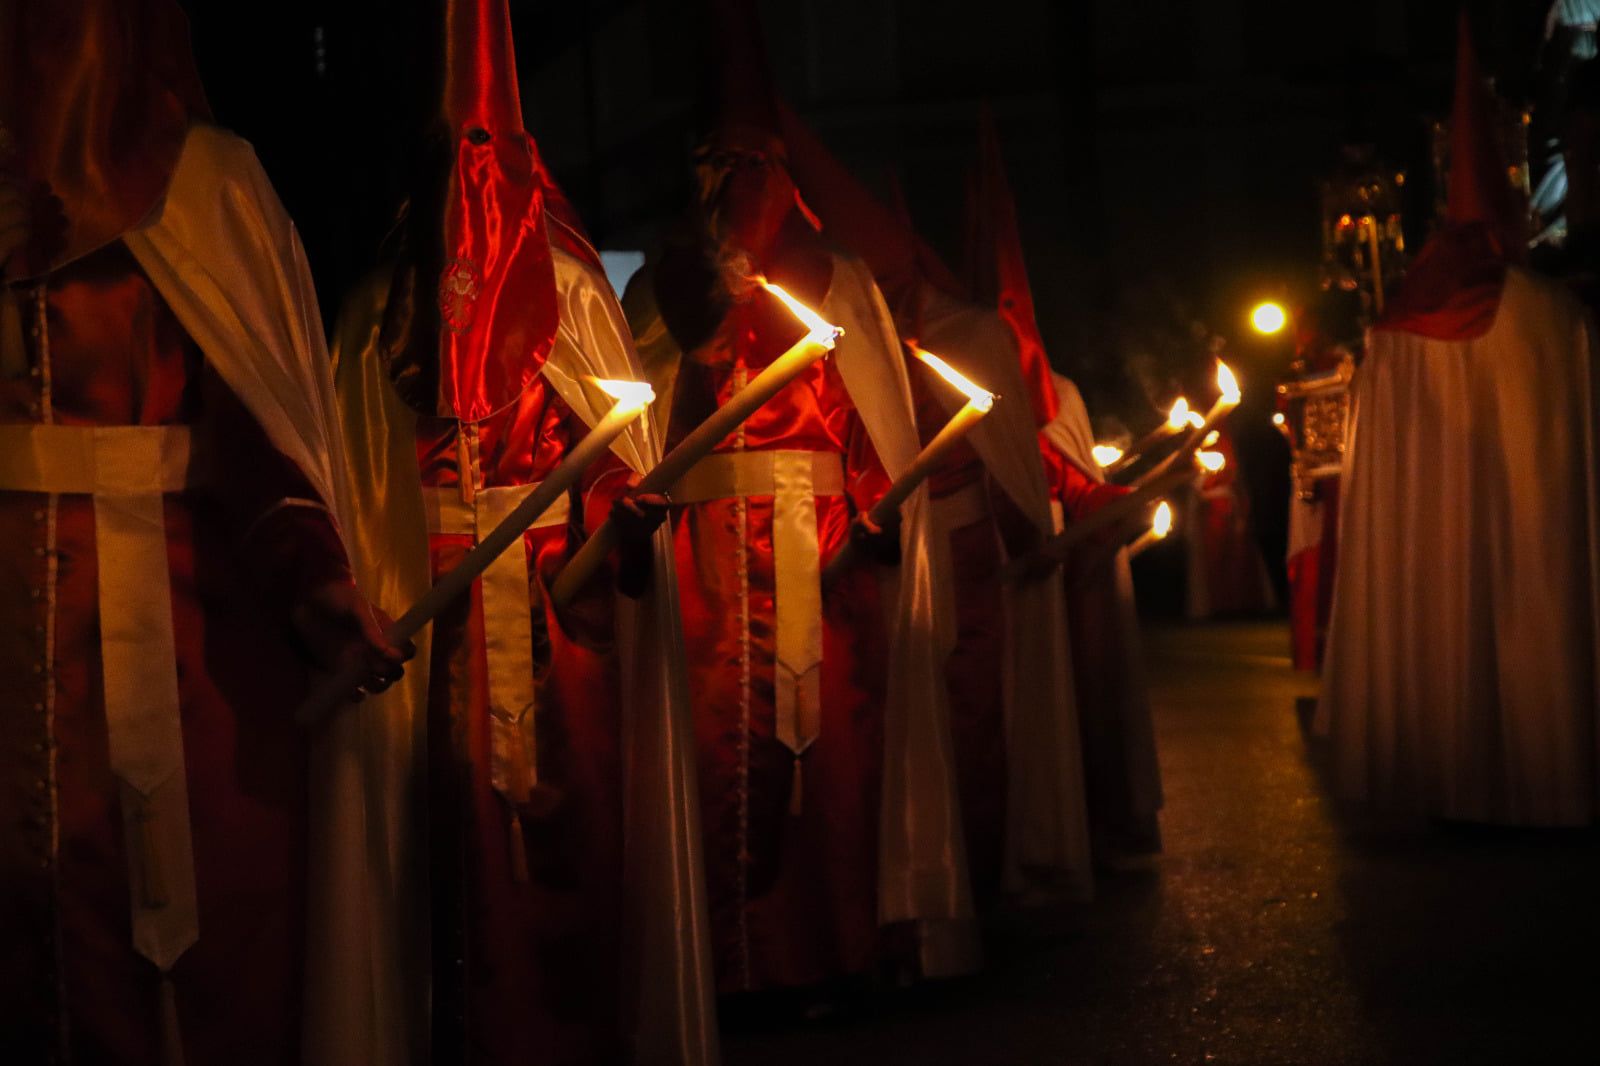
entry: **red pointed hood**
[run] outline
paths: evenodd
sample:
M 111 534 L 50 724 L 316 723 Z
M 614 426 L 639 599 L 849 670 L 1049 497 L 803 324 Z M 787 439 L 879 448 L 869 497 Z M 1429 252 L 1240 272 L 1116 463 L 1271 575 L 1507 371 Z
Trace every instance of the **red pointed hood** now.
M 703 0 L 709 54 L 705 65 L 713 122 L 695 157 L 698 206 L 705 234 L 715 249 L 720 270 L 733 292 L 750 292 L 749 277 L 768 271 L 782 235 L 797 209 L 797 196 L 777 118 L 775 96 L 754 0 Z
M 1451 123 L 1451 149 L 1446 226 L 1425 244 L 1375 328 L 1417 334 L 1437 339 L 1462 340 L 1482 335 L 1492 325 L 1497 311 L 1507 264 L 1523 263 L 1526 258 L 1525 218 L 1512 191 L 1495 127 L 1495 104 L 1482 73 L 1472 41 L 1469 19 L 1464 9 L 1460 17 L 1455 92 Z
M 985 106 L 979 124 L 979 157 L 968 188 L 968 268 L 975 299 L 993 302 L 1017 338 L 1023 371 L 1037 423 L 1043 427 L 1054 420 L 1060 407 L 1048 357 L 1037 323 L 1013 195 L 1010 187 L 997 130 L 991 111 Z
M 405 335 L 416 364 L 427 366 L 429 354 L 437 354 L 437 412 L 467 422 L 479 421 L 513 403 L 538 373 L 553 344 L 559 316 L 546 218 L 548 182 L 535 145 L 523 125 L 507 0 L 442 0 L 442 56 L 436 126 L 445 146 L 442 182 L 429 173 L 411 204 L 410 235 L 415 271 L 415 322 Z
M 876 198 L 851 174 L 795 112 L 780 102 L 779 114 L 785 141 L 790 147 L 791 165 L 800 193 L 822 222 L 824 234 L 863 259 L 905 329 L 905 317 L 914 311 L 919 283 L 924 279 L 918 238 L 910 226 Z
M 208 117 L 209 111 L 193 61 L 186 18 L 172 0 L 53 0 L 49 4 L 5 0 L 0 5 L 0 167 L 22 177 L 36 205 L 31 241 L 7 263 L 6 275 L 12 279 L 39 275 L 114 241 L 141 222 L 163 197 L 192 119 Z
M 1461 11 L 1458 27 L 1458 52 L 1450 134 L 1451 150 L 1446 221 L 1454 227 L 1480 223 L 1491 228 L 1503 242 L 1506 260 L 1519 263 L 1526 259 L 1526 222 L 1507 177 L 1507 164 L 1496 128 L 1496 103 L 1479 64 L 1466 11 Z

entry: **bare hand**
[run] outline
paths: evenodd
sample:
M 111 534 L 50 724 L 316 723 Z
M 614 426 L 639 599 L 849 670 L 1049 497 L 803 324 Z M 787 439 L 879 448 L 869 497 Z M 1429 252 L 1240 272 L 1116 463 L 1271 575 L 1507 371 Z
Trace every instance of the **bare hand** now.
M 398 645 L 384 635 L 392 620 L 373 605 L 349 582 L 330 582 L 315 588 L 293 612 L 294 625 L 315 662 L 324 670 L 336 673 L 352 662 L 361 661 L 365 670 L 364 680 L 348 696 L 354 703 L 368 694 L 382 692 L 402 676 L 404 663 L 416 655 L 415 645 L 408 641 Z
M 638 492 L 636 475 L 626 491 L 612 503 L 610 519 L 618 534 L 618 562 L 617 587 L 623 594 L 635 599 L 642 595 L 650 577 L 653 554 L 652 543 L 654 535 L 668 517 L 671 500 L 664 494 Z
M 873 520 L 869 512 L 864 511 L 857 514 L 851 524 L 849 536 L 856 549 L 863 552 L 875 561 L 884 565 L 897 565 L 900 561 L 900 514 L 897 510 L 891 519 L 881 525 Z

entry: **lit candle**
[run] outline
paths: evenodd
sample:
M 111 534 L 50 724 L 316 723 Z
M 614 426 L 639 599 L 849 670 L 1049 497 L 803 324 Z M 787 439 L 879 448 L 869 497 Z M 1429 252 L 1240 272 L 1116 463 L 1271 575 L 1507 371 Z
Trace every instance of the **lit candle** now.
M 1003 570 L 1003 577 L 1009 581 L 1015 581 L 1031 574 L 1038 574 L 1067 560 L 1075 548 L 1100 531 L 1126 521 L 1142 511 L 1152 502 L 1196 477 L 1197 467 L 1191 456 L 1190 463 L 1168 468 L 1160 477 L 1103 506 L 1049 539 L 1032 553 L 1009 562 Z
M 688 434 L 656 466 L 641 477 L 636 490 L 641 493 L 665 493 L 693 467 L 790 382 L 833 349 L 844 330 L 829 323 L 778 286 L 761 279 L 760 284 L 783 304 L 807 327 L 809 332 Z M 609 519 L 592 534 L 558 576 L 550 591 L 553 603 L 564 607 L 598 568 L 615 545 L 615 531 Z
M 1134 482 L 1134 487 L 1140 488 L 1165 475 L 1181 458 L 1197 450 L 1221 421 L 1239 405 L 1242 395 L 1235 377 L 1225 363 L 1218 359 L 1216 380 L 1219 390 L 1219 397 L 1205 417 L 1193 428 L 1181 447 L 1165 460 Z
M 1109 468 L 1124 456 L 1124 450 L 1114 445 L 1097 444 L 1092 447 L 1092 455 L 1096 462 L 1103 470 Z
M 1150 528 L 1143 534 L 1128 546 L 1128 559 L 1132 559 L 1169 535 L 1173 522 L 1173 512 L 1169 503 L 1162 501 L 1158 506 Z
M 1156 447 L 1191 424 L 1191 418 L 1198 417 L 1197 413 L 1191 411 L 1186 398 L 1180 396 L 1171 407 L 1166 420 L 1125 451 L 1120 453 L 1108 463 L 1101 464 L 1108 477 L 1114 477 L 1140 462 L 1149 450 Z
M 967 397 L 967 401 L 923 449 L 867 513 L 872 523 L 881 527 L 892 520 L 905 500 L 935 471 L 946 454 L 992 409 L 996 396 L 968 380 L 936 355 L 916 348 L 917 357 Z M 848 542 L 835 555 L 824 571 L 824 584 L 834 579 L 853 563 L 853 542 Z
M 595 380 L 595 385 L 618 401 L 581 441 L 568 451 L 560 464 L 451 570 L 386 629 L 386 637 L 395 644 L 402 644 L 470 589 L 472 584 L 500 554 L 519 542 L 524 532 L 577 482 L 586 469 L 607 452 L 614 441 L 648 408 L 655 398 L 651 386 L 640 382 Z M 300 723 L 314 726 L 343 705 L 369 672 L 363 655 L 319 686 L 298 712 Z

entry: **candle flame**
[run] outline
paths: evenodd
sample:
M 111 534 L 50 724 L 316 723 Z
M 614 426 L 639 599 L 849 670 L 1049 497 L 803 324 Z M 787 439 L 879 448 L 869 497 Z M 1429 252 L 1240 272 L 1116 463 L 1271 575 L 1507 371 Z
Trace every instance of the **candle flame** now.
M 1202 467 L 1209 473 L 1218 473 L 1226 467 L 1226 460 L 1223 453 L 1214 451 L 1200 451 L 1197 456 Z
M 1218 360 L 1216 380 L 1222 399 L 1230 406 L 1237 406 L 1242 399 L 1242 395 L 1237 380 L 1232 372 L 1223 361 Z
M 630 410 L 642 409 L 649 406 L 655 399 L 655 394 L 651 385 L 644 382 L 621 380 L 593 379 L 595 386 Z
M 1189 426 L 1195 429 L 1203 428 L 1206 419 L 1197 411 L 1190 411 L 1187 415 L 1186 421 Z
M 1190 411 L 1186 398 L 1180 396 L 1172 406 L 1169 412 L 1166 424 L 1171 431 L 1176 432 L 1184 428 L 1188 424 Z
M 838 338 L 844 333 L 841 328 L 829 323 L 813 310 L 777 285 L 769 282 L 764 278 L 756 278 L 759 284 L 783 303 L 788 309 L 809 331 L 806 338 L 830 350 L 834 348 Z
M 1202 441 L 1202 448 L 1211 448 L 1220 438 L 1220 431 L 1216 430 L 1212 430 Z
M 1096 444 L 1092 449 L 1092 455 L 1098 465 L 1102 467 L 1108 467 L 1120 460 L 1124 454 L 1124 450 L 1113 445 Z
M 1164 538 L 1170 533 L 1173 523 L 1173 512 L 1171 507 L 1166 501 L 1162 501 L 1157 508 L 1151 526 L 1151 534 L 1158 539 Z
M 980 411 L 987 412 L 992 408 L 995 399 L 994 395 L 971 382 L 938 356 L 919 348 L 915 350 L 916 356 L 935 371 L 946 381 L 967 397 L 970 404 Z

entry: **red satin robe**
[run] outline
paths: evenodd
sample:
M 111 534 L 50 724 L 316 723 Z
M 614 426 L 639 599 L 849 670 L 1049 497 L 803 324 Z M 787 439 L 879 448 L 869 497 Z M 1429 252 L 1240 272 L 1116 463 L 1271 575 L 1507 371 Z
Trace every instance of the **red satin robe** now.
M 1276 605 L 1260 550 L 1250 525 L 1249 499 L 1238 479 L 1237 461 L 1230 435 L 1223 431 L 1212 449 L 1224 455 L 1227 464 L 1220 472 L 1204 475 L 1195 504 L 1198 512 L 1184 525 L 1199 542 L 1190 546 L 1190 566 L 1202 568 L 1199 575 L 1190 574 L 1190 617 L 1207 617 L 1220 614 L 1259 613 L 1272 611 Z
M 520 817 L 527 881 L 512 856 L 512 805 L 491 786 L 487 660 L 481 582 L 469 598 L 434 622 L 428 715 L 430 852 L 433 873 L 434 1053 L 437 1061 L 521 1066 L 613 1061 L 616 1057 L 622 821 L 619 703 L 605 666 L 610 621 L 604 609 L 610 575 L 595 578 L 596 595 L 581 596 L 560 622 L 548 617 L 543 585 L 554 578 L 578 539 L 585 509 L 596 526 L 627 482 L 620 461 L 598 462 L 573 494 L 569 525 L 531 529 L 523 538 L 529 561 L 536 683 L 535 726 L 538 786 Z M 475 457 L 474 488 L 526 485 L 542 480 L 588 430 L 539 376 L 510 407 L 465 430 L 454 419 L 420 418 L 417 447 L 424 487 L 460 488 L 463 432 Z M 452 569 L 474 544 L 471 536 L 435 533 L 430 538 L 434 576 Z
M 868 970 L 877 958 L 877 845 L 883 749 L 882 715 L 887 642 L 872 568 L 858 565 L 827 590 L 823 601 L 819 736 L 802 757 L 798 812 L 793 808 L 796 758 L 775 736 L 774 511 L 772 496 L 675 505 L 673 519 L 690 695 L 695 721 L 714 958 L 720 992 L 808 985 Z M 721 452 L 780 449 L 838 453 L 842 458 L 847 496 L 815 497 L 819 547 L 823 565 L 846 542 L 853 509 L 871 506 L 887 487 L 888 480 L 834 363 L 824 359 L 791 383 L 716 449 Z M 668 435 L 670 446 L 793 343 L 792 330 L 776 331 L 757 319 L 758 302 L 732 309 L 714 340 L 682 358 Z
M 222 476 L 165 499 L 165 528 L 199 914 L 199 937 L 172 969 L 187 1062 L 282 1066 L 298 1062 L 304 879 L 304 745 L 291 713 L 305 693 L 306 674 L 288 636 L 287 610 L 316 582 L 350 579 L 344 554 L 327 513 L 306 507 L 273 508 L 282 498 L 315 498 L 301 472 L 271 446 L 245 408 L 207 368 L 199 350 L 120 242 L 54 272 L 46 285 L 48 335 L 37 332 L 30 288 L 23 322 L 27 369 L 0 379 L 0 422 L 92 426 L 191 424 L 196 456 Z M 116 780 L 110 772 L 102 681 L 93 500 L 88 496 L 0 491 L 0 745 L 0 1003 L 0 1045 L 8 1062 L 155 1064 L 161 1055 L 159 972 L 131 946 L 128 867 Z

